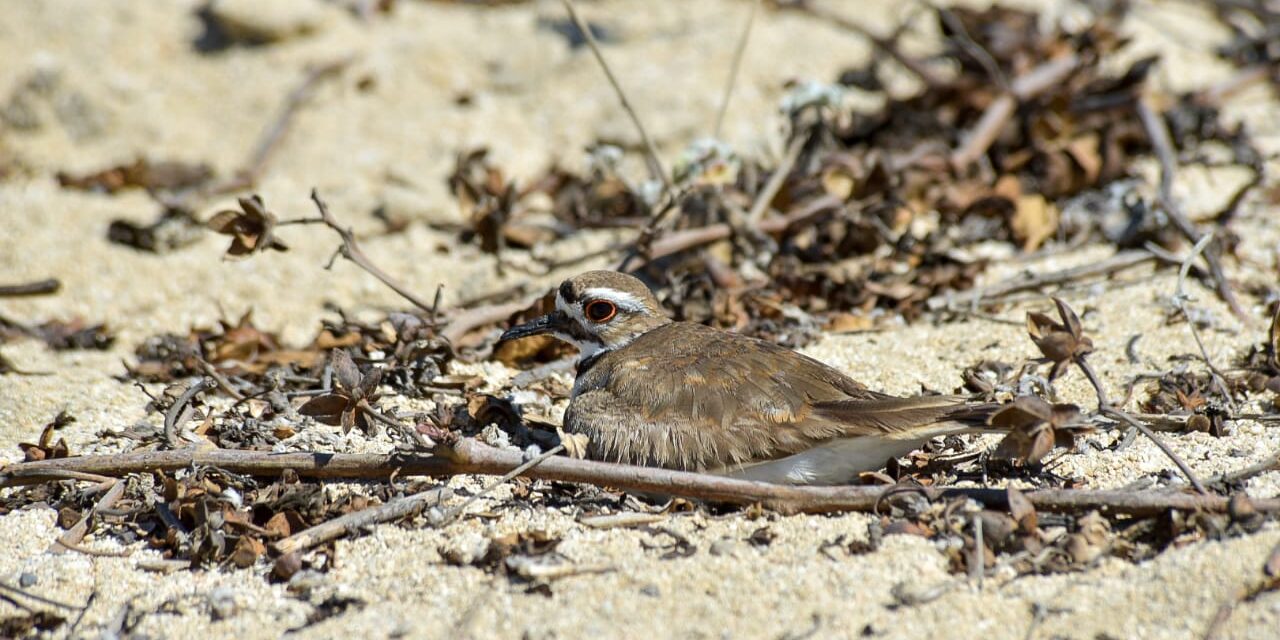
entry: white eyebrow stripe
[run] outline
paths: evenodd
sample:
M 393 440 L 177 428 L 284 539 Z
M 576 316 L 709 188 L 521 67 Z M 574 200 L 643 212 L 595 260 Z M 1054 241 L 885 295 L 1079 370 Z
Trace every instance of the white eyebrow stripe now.
M 639 312 L 644 311 L 645 307 L 642 300 L 638 297 L 632 294 L 614 289 L 602 287 L 590 288 L 583 291 L 582 299 L 603 299 L 612 302 L 619 308 L 631 312 Z

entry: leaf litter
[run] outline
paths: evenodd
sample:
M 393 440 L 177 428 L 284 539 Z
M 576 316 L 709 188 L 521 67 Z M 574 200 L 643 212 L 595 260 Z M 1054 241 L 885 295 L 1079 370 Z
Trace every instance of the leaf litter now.
M 542 256 L 538 249 L 594 228 L 640 231 L 639 240 L 610 250 L 649 284 L 675 318 L 727 328 L 799 348 L 826 331 L 868 331 L 896 322 L 953 317 L 972 311 L 931 303 L 972 288 L 996 255 L 1025 255 L 1089 242 L 1175 253 L 1189 246 L 1133 180 L 1133 164 L 1154 151 L 1136 105 L 1158 60 L 1147 57 L 1112 75 L 1104 64 L 1128 45 L 1103 16 L 1080 29 L 1044 28 L 1034 11 L 996 7 L 931 9 L 947 44 L 930 60 L 908 61 L 924 88 L 909 96 L 889 95 L 879 79 L 889 59 L 879 55 L 864 67 L 846 69 L 831 84 L 796 85 L 787 100 L 789 163 L 771 167 L 712 143 L 690 149 L 676 170 L 678 193 L 663 201 L 650 184 L 630 181 L 617 168 L 621 150 L 601 142 L 584 174 L 554 166 L 525 186 L 517 184 L 479 148 L 461 152 L 448 183 L 467 224 L 446 230 L 498 257 L 503 268 L 548 269 L 569 266 Z M 307 345 L 291 346 L 254 325 L 252 316 L 143 340 L 124 378 L 141 383 L 175 385 L 212 375 L 220 395 L 177 426 L 203 447 L 277 450 L 324 425 L 371 435 L 384 425 L 403 450 L 416 450 L 422 436 L 484 433 L 510 447 L 547 449 L 561 441 L 552 407 L 567 400 L 570 389 L 548 371 L 525 386 L 537 400 L 512 403 L 512 388 L 488 389 L 481 376 L 453 371 L 466 360 L 499 362 L 514 368 L 549 367 L 568 352 L 552 340 L 493 345 L 501 326 L 546 311 L 551 292 L 530 303 L 520 287 L 475 306 L 503 310 L 452 335 L 473 337 L 462 350 L 444 332 L 465 310 L 392 312 L 376 323 L 359 322 L 338 309 Z M 1045 360 L 1016 363 L 982 361 L 962 372 L 963 387 L 976 399 L 1006 404 L 991 420 L 1011 431 L 993 451 L 973 453 L 964 439 L 947 439 L 861 479 L 904 488 L 885 499 L 866 541 L 832 540 L 821 553 L 866 553 L 886 535 L 918 535 L 936 540 L 956 572 L 975 574 L 1004 565 L 1019 574 L 1079 571 L 1109 556 L 1139 562 L 1168 547 L 1255 531 L 1268 519 L 1237 492 L 1229 515 L 1168 511 L 1157 516 L 1121 518 L 1099 512 L 1039 514 L 1016 486 L 1071 488 L 1082 481 L 1052 473 L 1052 450 L 1077 447 L 1082 432 L 1120 430 L 1099 387 L 1099 411 L 1086 415 L 1078 406 L 1054 402 L 1053 383 L 1073 366 L 1085 369 L 1094 346 L 1075 311 L 1055 298 L 1057 316 L 1028 313 L 1025 329 Z M 349 483 L 337 488 L 286 473 L 269 480 L 200 468 L 130 477 L 120 505 L 94 516 L 96 527 L 124 543 L 141 542 L 194 567 L 272 567 L 279 581 L 333 567 L 332 544 L 302 554 L 275 555 L 271 544 L 309 527 L 428 488 L 430 483 Z M 108 193 L 145 188 L 165 206 L 153 224 L 111 223 L 110 239 L 147 251 L 180 250 L 209 230 L 229 237 L 228 258 L 287 250 L 281 223 L 255 194 L 201 222 L 185 200 L 163 196 L 205 187 L 213 177 L 205 166 L 140 158 L 130 164 L 59 179 L 63 187 Z M 531 530 L 487 537 L 475 546 L 441 549 L 444 562 L 499 573 L 548 595 L 553 579 L 608 567 L 574 564 L 558 552 L 560 537 Z M 1209 375 L 1181 367 L 1149 379 L 1141 408 L 1191 430 L 1224 435 L 1232 415 Z M 1227 145 L 1235 163 L 1257 169 L 1261 161 L 1245 130 L 1222 125 L 1215 93 L 1178 96 L 1161 114 L 1178 149 L 1190 153 L 1208 142 Z M 511 501 L 568 505 L 585 517 L 645 506 L 632 497 L 602 489 L 539 481 L 516 483 Z M 1266 341 L 1241 356 L 1229 380 L 1233 393 L 1268 397 L 1273 411 L 1280 391 L 1280 314 L 1277 308 Z M 16 489 L 0 501 L 0 513 L 35 502 L 49 504 L 74 523 L 93 506 L 92 496 L 65 480 Z M 4 321 L 0 335 L 35 334 L 55 348 L 107 348 L 112 338 L 107 328 L 78 321 L 28 328 Z M 1240 11 L 1218 8 L 1237 37 L 1221 54 L 1247 72 L 1274 62 L 1277 52 L 1240 23 Z M 1004 509 L 991 509 L 971 499 L 929 500 L 925 487 L 1008 478 Z M 698 552 L 697 545 L 671 527 L 648 527 L 657 556 L 674 561 Z M 22 452 L 29 461 L 70 455 L 55 431 L 70 418 L 59 415 Z M 845 106 L 842 95 L 855 90 L 884 94 L 882 107 L 862 112 Z M 163 432 L 139 428 L 130 433 L 136 450 L 163 448 Z M 387 408 L 389 398 L 426 400 L 431 407 L 405 416 Z M 744 538 L 752 546 L 768 547 L 777 536 L 765 525 Z M 1233 246 L 1226 210 L 1214 228 L 1228 256 Z M 182 387 L 173 385 L 151 408 L 163 413 Z M 999 309 L 1006 299 L 982 299 L 981 309 Z M 41 620 L 13 620 L 4 624 L 38 626 Z M 890 40 L 880 47 L 903 57 Z M 999 107 L 1012 94 L 1017 108 Z

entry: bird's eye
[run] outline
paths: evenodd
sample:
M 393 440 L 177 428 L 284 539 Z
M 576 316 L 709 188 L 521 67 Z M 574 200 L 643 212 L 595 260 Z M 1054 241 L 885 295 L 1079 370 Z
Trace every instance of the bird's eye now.
M 585 316 L 594 323 L 603 323 L 612 319 L 617 314 L 617 308 L 613 303 L 605 300 L 596 300 L 587 304 L 584 309 Z

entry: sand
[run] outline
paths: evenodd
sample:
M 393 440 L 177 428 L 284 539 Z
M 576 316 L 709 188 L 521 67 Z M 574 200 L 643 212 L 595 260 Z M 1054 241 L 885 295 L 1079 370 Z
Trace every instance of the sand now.
M 328 301 L 372 316 L 405 303 L 349 263 L 322 270 L 336 243 L 329 231 L 290 227 L 291 251 L 240 262 L 223 261 L 224 239 L 210 236 L 165 256 L 144 254 L 105 241 L 107 224 L 116 217 L 148 222 L 157 207 L 143 194 L 94 195 L 58 188 L 56 171 L 84 172 L 142 156 L 210 162 L 222 176 L 236 169 L 307 65 L 356 56 L 341 80 L 322 85 L 256 190 L 282 218 L 311 214 L 308 191 L 317 186 L 338 215 L 359 230 L 379 227 L 370 212 L 386 202 L 415 221 L 405 233 L 368 240 L 365 248 L 384 268 L 425 296 L 443 283 L 447 301 L 473 297 L 526 278 L 543 287 L 568 274 L 496 276 L 493 259 L 424 224 L 458 219 L 445 182 L 458 151 L 483 144 L 511 175 L 527 179 L 552 162 L 582 167 L 584 146 L 601 137 L 634 147 L 638 140 L 591 57 L 539 23 L 563 17 L 556 1 L 487 9 L 402 0 L 392 16 L 361 23 L 327 2 L 296 0 L 273 2 L 272 24 L 284 41 L 202 55 L 191 45 L 201 32 L 194 2 L 136 3 L 51 0 L 12 6 L 0 15 L 0 101 L 33 80 L 50 88 L 27 97 L 34 129 L 0 125 L 0 157 L 17 158 L 20 173 L 0 182 L 0 278 L 9 283 L 57 276 L 65 286 L 58 296 L 0 301 L 0 313 L 24 321 L 79 318 L 110 323 L 119 337 L 110 351 L 53 353 L 33 341 L 6 344 L 0 352 L 21 367 L 50 376 L 0 376 L 0 458 L 10 460 L 61 409 L 80 419 L 63 432 L 75 452 L 116 451 L 119 442 L 99 436 L 147 419 L 142 392 L 116 378 L 142 338 L 253 312 L 258 324 L 296 343 L 312 337 Z M 865 538 L 868 515 L 767 517 L 674 515 L 661 524 L 688 536 L 698 551 L 688 558 L 666 559 L 644 545 L 671 541 L 644 531 L 585 529 L 568 510 L 509 508 L 502 488 L 472 509 L 497 511 L 495 520 L 464 519 L 441 529 L 382 526 L 366 537 L 337 544 L 337 566 L 305 591 L 267 582 L 259 569 L 155 574 L 137 568 L 149 550 L 123 558 L 43 553 L 58 532 L 51 509 L 24 510 L 0 517 L 0 581 L 16 585 L 24 572 L 35 576 L 30 592 L 77 604 L 96 593 L 79 633 L 94 637 L 126 611 L 147 611 L 132 632 L 153 637 L 275 637 L 302 624 L 325 599 L 350 596 L 364 602 L 296 634 L 303 637 L 677 637 L 702 638 L 811 637 L 1200 638 L 1221 604 L 1261 578 L 1261 565 L 1280 540 L 1275 524 L 1252 536 L 1184 545 L 1137 566 L 1112 559 L 1081 573 L 1038 577 L 989 576 L 980 587 L 948 572 L 946 557 L 926 539 L 894 535 L 870 555 L 822 554 L 825 541 Z M 589 2 L 582 10 L 619 38 L 606 52 L 669 163 L 689 141 L 708 134 L 747 4 L 716 0 L 696 3 Z M 1022 329 L 977 318 L 936 326 L 925 323 L 826 338 L 805 349 L 882 391 L 955 390 L 961 368 L 987 358 L 1017 362 L 1037 354 Z M 765 13 L 757 23 L 722 137 L 744 154 L 776 158 L 780 148 L 778 106 L 785 80 L 826 80 L 870 54 L 865 41 L 803 16 Z M 1136 373 L 1168 369 L 1196 348 L 1185 325 L 1165 323 L 1176 276 L 1137 268 L 1108 286 L 1067 293 L 1099 348 L 1093 362 L 1114 395 Z M 1141 2 L 1123 28 L 1137 38 L 1129 57 L 1157 51 L 1165 58 L 1155 83 L 1167 91 L 1202 87 L 1232 74 L 1211 52 L 1226 33 L 1192 5 Z M 496 534 L 535 529 L 564 537 L 560 550 L 572 563 L 610 570 L 556 581 L 549 597 L 480 570 L 445 564 L 440 552 Z M 1242 420 L 1225 439 L 1196 434 L 1166 436 L 1171 445 L 1204 477 L 1246 466 L 1280 450 L 1280 429 Z M 1180 483 L 1167 459 L 1141 439 L 1120 453 L 1083 448 L 1062 456 L 1059 470 L 1099 489 L 1148 478 Z M 1275 206 L 1250 200 L 1236 223 L 1245 260 L 1230 269 L 1237 284 L 1274 284 L 1280 237 Z M 1210 292 L 1191 282 L 1192 305 L 1211 315 L 1206 347 L 1220 365 L 1262 339 L 1262 300 L 1245 297 L 1255 324 L 1241 324 Z M 1234 99 L 1227 114 L 1254 129 L 1264 154 L 1280 151 L 1280 110 L 1274 95 L 1259 87 Z M 1185 170 L 1178 189 L 1193 214 L 1211 213 L 1240 183 L 1238 170 Z M 1236 606 L 1222 627 L 1224 637 L 1256 639 L 1280 628 L 1280 594 L 1273 592 Z M 983 281 L 1101 260 L 1107 248 L 1090 248 L 990 270 Z M 911 9 L 907 4 L 875 0 L 844 9 L 884 32 Z M 1073 372 L 1056 385 L 1062 400 L 1090 405 L 1093 391 Z M 1250 481 L 1252 495 L 1280 496 L 1280 472 Z M 894 587 L 912 593 L 941 592 L 926 604 L 895 606 Z M 999 314 L 1017 322 L 1027 309 L 1048 310 L 1049 302 L 1037 299 Z M 906 42 L 911 51 L 927 51 L 935 40 L 928 28 Z M 1129 364 L 1123 347 L 1137 333 L 1142 364 Z M 767 547 L 745 539 L 764 525 L 777 536 Z M 1047 14 L 1077 20 L 1080 9 L 1051 3 Z M 602 240 L 595 235 L 559 249 L 568 252 Z M 89 539 L 86 545 L 109 550 L 116 543 Z M 1117 434 L 1088 436 L 1107 445 Z M 18 611 L 0 601 L 0 617 Z

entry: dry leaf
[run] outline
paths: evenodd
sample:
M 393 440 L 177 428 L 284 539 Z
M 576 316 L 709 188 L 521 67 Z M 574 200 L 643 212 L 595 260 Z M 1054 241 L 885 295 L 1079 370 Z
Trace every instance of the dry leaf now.
M 1024 252 L 1032 252 L 1056 233 L 1059 222 L 1059 213 L 1057 207 L 1038 194 L 1027 194 L 1019 197 L 1015 202 L 1015 210 L 1009 225 L 1016 239 L 1021 245 Z
M 1020 490 L 1010 485 L 1006 490 L 1010 513 L 1017 523 L 1020 530 L 1025 533 L 1033 533 L 1038 527 L 1038 519 L 1036 511 L 1029 499 Z

